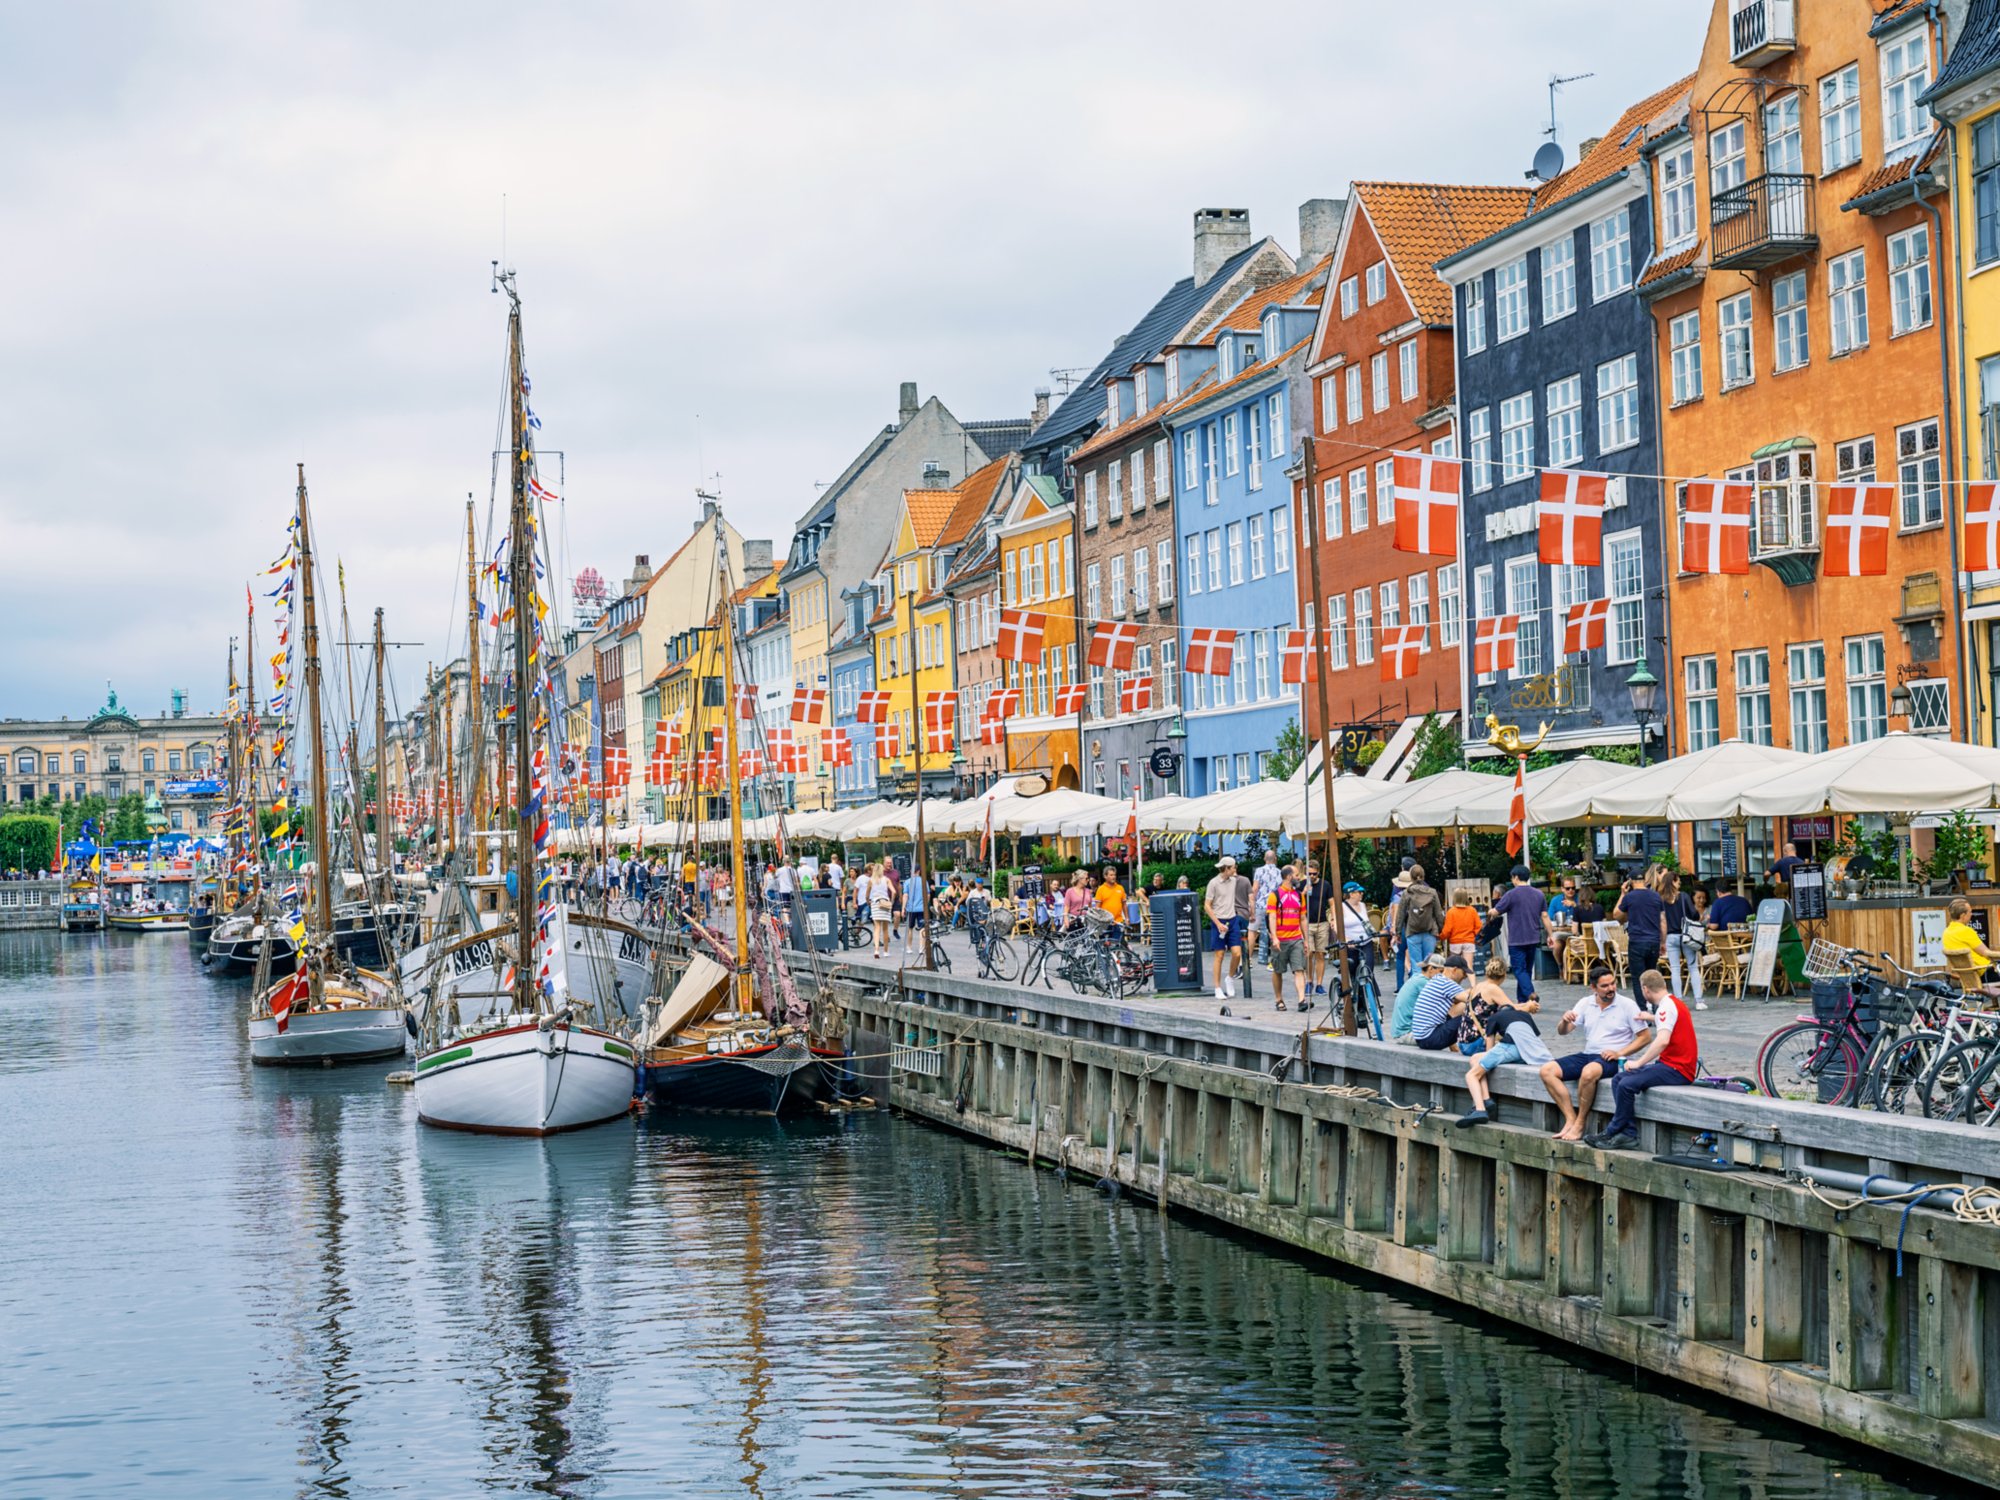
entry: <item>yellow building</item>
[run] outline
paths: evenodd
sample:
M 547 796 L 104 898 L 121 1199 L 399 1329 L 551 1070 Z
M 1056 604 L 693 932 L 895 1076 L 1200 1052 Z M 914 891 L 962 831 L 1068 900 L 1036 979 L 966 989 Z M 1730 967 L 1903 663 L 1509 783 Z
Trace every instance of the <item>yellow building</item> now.
M 58 803 L 99 794 L 114 803 L 130 793 L 144 796 L 155 832 L 217 833 L 227 800 L 221 766 L 227 743 L 227 722 L 219 716 L 189 714 L 184 693 L 175 691 L 170 711 L 141 718 L 119 703 L 115 691 L 89 719 L 0 720 L 0 814 L 44 799 Z
M 646 779 L 659 722 L 681 725 L 684 742 L 672 775 L 678 776 L 690 768 L 707 744 L 711 730 L 721 731 L 726 695 L 719 631 L 708 621 L 679 631 L 663 643 L 665 663 L 641 696 L 641 734 L 631 751 L 631 795 L 643 798 L 649 820 L 683 812 L 685 806 L 671 806 L 661 787 Z M 738 641 L 776 606 L 778 574 L 772 569 L 731 596 L 733 635 Z M 727 816 L 726 803 L 712 795 L 701 816 Z M 745 747 L 753 742 L 751 722 L 739 720 L 739 739 Z M 748 682 L 739 657 L 738 682 Z
M 1952 399 L 1958 477 L 1970 481 L 2000 479 L 2000 117 L 2000 0 L 1975 0 L 1936 81 L 1922 97 L 1946 131 L 1948 149 L 1936 153 L 1926 170 L 1950 179 L 1953 222 L 1950 259 L 1938 258 L 1939 273 L 1952 283 L 1938 314 L 1956 318 Z M 2000 571 L 1976 570 L 1971 559 L 1959 558 L 1956 567 L 1966 586 L 1962 599 L 1963 652 L 1969 737 L 1987 745 L 2000 744 L 1994 701 L 2000 692 Z M 1953 496 L 1954 525 L 1965 500 L 1962 492 Z
M 932 486 L 903 492 L 895 536 L 880 565 L 880 604 L 872 621 L 876 687 L 889 693 L 890 722 L 897 726 L 903 754 L 878 758 L 877 776 L 885 795 L 908 797 L 915 792 L 914 757 L 922 750 L 923 792 L 931 796 L 949 796 L 952 790 L 956 750 L 924 752 L 925 710 L 931 694 L 955 691 L 952 601 L 942 592 L 945 559 L 936 546 L 960 496 L 957 490 Z M 954 738 L 967 727 L 953 720 Z
M 1072 789 L 1080 786 L 1081 705 L 1067 714 L 1059 711 L 1061 689 L 1088 679 L 1080 662 L 1073 511 L 1052 479 L 1042 474 L 1021 475 L 997 532 L 1000 554 L 1001 600 L 1004 607 L 1029 609 L 1045 615 L 1043 650 L 1039 661 L 1002 663 L 1006 686 L 1021 691 L 1020 711 L 1008 719 L 1008 770 L 1013 773 L 1040 772 L 1054 787 Z

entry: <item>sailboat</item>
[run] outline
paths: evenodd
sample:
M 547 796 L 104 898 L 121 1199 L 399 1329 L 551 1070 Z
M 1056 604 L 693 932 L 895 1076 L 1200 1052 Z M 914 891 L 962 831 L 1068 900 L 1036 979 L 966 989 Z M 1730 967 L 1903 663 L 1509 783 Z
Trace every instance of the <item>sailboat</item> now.
M 305 708 L 312 751 L 312 836 L 311 895 L 302 932 L 296 923 L 288 936 L 297 947 L 294 972 L 271 983 L 270 946 L 266 944 L 257 976 L 258 992 L 247 1027 L 252 1058 L 258 1064 L 347 1062 L 394 1056 L 403 1050 L 404 1005 L 393 981 L 381 974 L 339 963 L 330 942 L 332 825 L 329 816 L 329 772 L 324 753 L 318 628 L 309 513 L 303 467 L 299 465 L 294 537 L 294 573 L 302 602 Z
M 777 1114 L 782 1107 L 796 1075 L 818 1062 L 808 1034 L 806 1008 L 790 985 L 774 920 L 762 910 L 751 916 L 753 881 L 746 863 L 737 704 L 736 645 L 721 516 L 715 518 L 720 601 L 715 621 L 723 679 L 722 718 L 728 794 L 735 926 L 733 954 L 724 950 L 716 936 L 690 918 L 693 939 L 710 950 L 691 954 L 677 985 L 649 1020 L 644 1036 L 644 1076 L 651 1103 L 667 1108 L 738 1113 Z M 769 1015 L 756 998 L 752 969 L 764 976 L 768 996 L 781 997 Z
M 418 1021 L 414 1083 L 419 1119 L 430 1125 L 479 1132 L 540 1136 L 601 1123 L 628 1113 L 634 1090 L 636 1053 L 613 973 L 612 995 L 571 985 L 571 976 L 595 969 L 559 898 L 549 861 L 547 808 L 554 790 L 550 700 L 543 660 L 544 608 L 537 579 L 536 479 L 523 356 L 521 303 L 510 270 L 495 277 L 509 297 L 508 350 L 510 493 L 508 544 L 515 700 L 506 723 L 512 739 L 515 814 L 509 855 L 513 895 L 488 926 L 475 897 L 466 903 L 472 929 L 413 956 L 433 975 Z M 472 723 L 474 786 L 483 779 L 481 724 Z

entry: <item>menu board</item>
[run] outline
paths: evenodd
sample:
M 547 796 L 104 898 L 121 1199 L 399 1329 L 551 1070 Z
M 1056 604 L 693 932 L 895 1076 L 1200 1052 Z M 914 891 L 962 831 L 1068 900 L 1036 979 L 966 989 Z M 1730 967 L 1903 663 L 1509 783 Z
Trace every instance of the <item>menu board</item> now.
M 1791 896 L 1794 915 L 1800 921 L 1823 919 L 1826 915 L 1826 895 L 1824 871 L 1816 866 L 1802 866 L 1794 870 L 1791 881 Z
M 1769 990 L 1773 983 L 1780 939 L 1786 918 L 1786 901 L 1773 898 L 1759 902 L 1755 913 L 1749 975 L 1747 982 L 1750 987 Z
M 1910 915 L 1912 927 L 1912 954 L 1911 967 L 1917 970 L 1942 969 L 1948 965 L 1943 945 L 1946 915 L 1942 909 L 1930 908 L 1911 910 Z

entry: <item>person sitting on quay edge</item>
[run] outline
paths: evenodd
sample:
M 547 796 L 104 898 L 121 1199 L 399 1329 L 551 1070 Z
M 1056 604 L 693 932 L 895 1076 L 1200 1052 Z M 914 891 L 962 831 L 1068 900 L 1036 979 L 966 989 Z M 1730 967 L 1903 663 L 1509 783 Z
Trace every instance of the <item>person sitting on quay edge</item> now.
M 1630 1056 L 1645 1049 L 1654 1035 L 1633 999 L 1618 992 L 1615 972 L 1606 964 L 1593 964 L 1588 977 L 1590 992 L 1558 1020 L 1559 1035 L 1581 1028 L 1585 1039 L 1581 1049 L 1541 1065 L 1540 1077 L 1563 1115 L 1564 1123 L 1555 1138 L 1581 1141 L 1600 1079 L 1617 1076 Z M 1577 1083 L 1576 1105 L 1572 1110 L 1567 1083 Z
M 1604 1131 L 1583 1137 L 1585 1144 L 1601 1149 L 1623 1149 L 1638 1146 L 1635 1109 L 1639 1094 L 1655 1087 L 1692 1084 L 1698 1063 L 1698 1040 L 1691 1010 L 1670 993 L 1666 976 L 1657 969 L 1649 968 L 1640 975 L 1640 988 L 1645 1001 L 1654 1013 L 1654 1040 L 1629 1060 L 1613 1081 L 1614 1115 Z
M 1427 982 L 1417 997 L 1412 1019 L 1412 1031 L 1420 1050 L 1443 1051 L 1455 1045 L 1469 1000 L 1468 971 L 1464 960 L 1455 954 L 1445 957 L 1440 974 Z
M 1407 1044 L 1414 1042 L 1413 1028 L 1416 1003 L 1424 987 L 1442 972 L 1446 954 L 1434 953 L 1426 958 L 1421 968 L 1407 979 L 1396 995 L 1389 1024 L 1389 1036 L 1392 1043 Z
M 1488 1077 L 1493 1069 L 1508 1063 L 1524 1063 L 1538 1069 L 1554 1061 L 1530 1012 L 1513 1006 L 1499 1006 L 1488 1013 L 1481 1022 L 1486 1046 L 1471 1058 L 1465 1082 L 1472 1101 L 1472 1109 L 1455 1123 L 1465 1129 L 1485 1123 L 1490 1119 Z

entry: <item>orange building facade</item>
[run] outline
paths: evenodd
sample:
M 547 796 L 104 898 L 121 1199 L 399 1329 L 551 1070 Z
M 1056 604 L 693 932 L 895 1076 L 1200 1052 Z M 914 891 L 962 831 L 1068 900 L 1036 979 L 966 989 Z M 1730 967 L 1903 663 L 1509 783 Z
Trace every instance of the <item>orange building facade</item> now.
M 1935 71 L 1935 39 L 1923 4 L 1771 4 L 1769 0 L 1715 0 L 1685 123 L 1647 143 L 1658 247 L 1640 282 L 1656 321 L 1663 465 L 1682 509 L 1686 478 L 1728 478 L 1753 484 L 1748 575 L 1687 573 L 1680 525 L 1667 529 L 1673 751 L 1686 753 L 1732 737 L 1814 752 L 1895 730 L 1965 734 L 1964 692 L 1953 621 L 1957 510 L 1944 329 L 1956 314 L 1936 267 L 1951 265 L 1947 182 L 1926 172 L 1936 149 L 1932 120 L 1916 99 Z M 1866 481 L 1894 486 L 1886 577 L 1826 578 L 1829 488 Z

